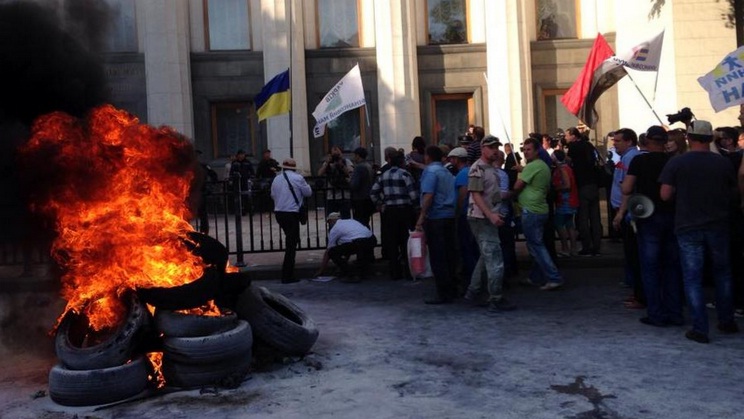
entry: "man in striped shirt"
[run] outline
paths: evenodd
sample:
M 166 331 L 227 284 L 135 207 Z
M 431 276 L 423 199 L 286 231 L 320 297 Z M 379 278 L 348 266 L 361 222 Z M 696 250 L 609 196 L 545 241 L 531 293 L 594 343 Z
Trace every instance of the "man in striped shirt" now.
M 382 236 L 386 238 L 383 242 L 384 249 L 389 261 L 389 274 L 393 280 L 402 279 L 407 270 L 407 248 L 408 232 L 412 227 L 414 216 L 414 209 L 418 202 L 418 195 L 412 175 L 401 167 L 405 164 L 403 155 L 392 148 L 387 148 L 384 153 L 389 168 L 377 178 L 371 189 L 370 197 L 382 215 Z

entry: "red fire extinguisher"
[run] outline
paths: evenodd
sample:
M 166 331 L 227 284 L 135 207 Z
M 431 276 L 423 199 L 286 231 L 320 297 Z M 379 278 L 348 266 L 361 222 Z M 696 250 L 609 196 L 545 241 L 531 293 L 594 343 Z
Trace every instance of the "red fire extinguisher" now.
M 409 236 L 409 261 L 412 272 L 410 273 L 415 277 L 424 273 L 426 269 L 426 243 L 424 231 L 412 231 Z

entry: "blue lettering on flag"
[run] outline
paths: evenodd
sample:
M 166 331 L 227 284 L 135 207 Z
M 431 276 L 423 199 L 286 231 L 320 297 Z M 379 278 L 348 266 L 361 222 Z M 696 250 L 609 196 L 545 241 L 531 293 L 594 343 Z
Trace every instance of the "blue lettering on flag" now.
M 723 96 L 725 102 L 728 103 L 732 102 L 733 100 L 737 100 L 741 98 L 740 94 L 739 89 L 735 86 L 728 90 L 722 90 L 721 93 Z
M 728 71 L 732 71 L 736 68 L 740 68 L 743 66 L 737 63 L 738 60 L 737 57 L 731 56 L 727 56 L 721 63 L 721 65 L 725 65 L 724 64 L 729 66 Z

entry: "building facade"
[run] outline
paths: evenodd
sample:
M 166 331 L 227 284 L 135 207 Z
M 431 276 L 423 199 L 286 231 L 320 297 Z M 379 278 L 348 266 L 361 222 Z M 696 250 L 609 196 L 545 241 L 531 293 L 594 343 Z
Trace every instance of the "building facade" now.
M 256 160 L 267 147 L 278 160 L 292 155 L 306 174 L 315 173 L 331 146 L 338 145 L 348 152 L 359 146 L 367 147 L 378 163 L 385 146 L 409 149 L 412 138 L 420 134 L 431 144 L 454 143 L 470 124 L 480 125 L 503 140 L 518 144 L 531 132 L 553 132 L 579 123 L 559 101 L 581 71 L 598 32 L 604 35 L 616 51 L 624 51 L 664 30 L 662 62 L 658 73 L 633 72 L 601 97 L 596 108 L 600 117 L 593 136 L 601 147 L 603 134 L 622 126 L 641 131 L 666 115 L 688 105 L 698 118 L 711 120 L 714 125 L 737 125 L 738 107 L 715 114 L 697 78 L 711 70 L 726 54 L 736 48 L 735 31 L 722 20 L 729 3 L 712 0 L 678 0 L 666 2 L 659 15 L 650 19 L 651 4 L 644 0 L 130 0 L 107 0 L 113 16 L 104 60 L 114 105 L 132 112 L 151 125 L 170 125 L 191 138 L 206 158 L 218 165 L 241 148 Z M 312 138 L 313 110 L 330 88 L 358 62 L 361 70 L 367 106 L 346 113 L 328 125 L 324 137 Z M 292 113 L 258 122 L 253 101 L 267 80 L 289 67 L 291 71 Z

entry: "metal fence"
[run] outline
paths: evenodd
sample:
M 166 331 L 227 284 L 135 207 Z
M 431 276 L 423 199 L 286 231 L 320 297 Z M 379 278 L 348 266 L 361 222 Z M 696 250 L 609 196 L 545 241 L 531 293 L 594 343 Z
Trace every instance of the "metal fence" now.
M 226 180 L 207 183 L 203 200 L 202 214 L 193 220 L 192 224 L 196 230 L 206 232 L 224 244 L 231 255 L 235 256 L 238 264 L 243 264 L 245 254 L 267 252 L 280 252 L 285 250 L 284 236 L 273 214 L 273 201 L 270 195 L 270 180 L 254 180 L 246 190 L 241 190 L 237 181 Z M 327 188 L 325 177 L 310 177 L 306 179 L 313 191 L 312 195 L 305 200 L 309 210 L 307 224 L 301 225 L 299 250 L 325 249 L 327 245 L 327 225 L 325 221 L 328 212 L 340 211 L 346 215 L 351 214 L 350 193 L 348 189 Z M 0 265 L 18 265 L 27 262 L 26 258 L 30 258 L 30 264 L 49 263 L 48 245 L 38 246 L 24 253 L 21 245 L 6 242 L 0 248 Z M 607 237 L 612 233 L 611 217 L 607 204 L 606 195 L 602 193 L 601 205 L 602 213 L 603 236 Z M 380 224 L 379 212 L 372 215 L 370 227 L 380 243 Z
M 285 247 L 284 237 L 273 213 L 274 204 L 270 194 L 271 180 L 257 180 L 249 184 L 248 190 L 240 190 L 240 181 L 225 180 L 207 183 L 204 197 L 204 213 L 193 222 L 196 230 L 206 232 L 224 244 L 231 255 L 235 255 L 238 264 L 244 263 L 244 254 L 252 253 L 284 251 Z M 326 217 L 329 212 L 339 211 L 347 218 L 351 212 L 350 193 L 348 189 L 327 187 L 325 178 L 317 177 L 305 178 L 314 193 L 304 201 L 308 208 L 308 222 L 300 227 L 300 237 L 299 250 L 325 249 L 327 245 L 327 232 Z M 379 213 L 374 213 L 370 222 L 370 226 L 376 237 L 380 237 L 380 226 Z

